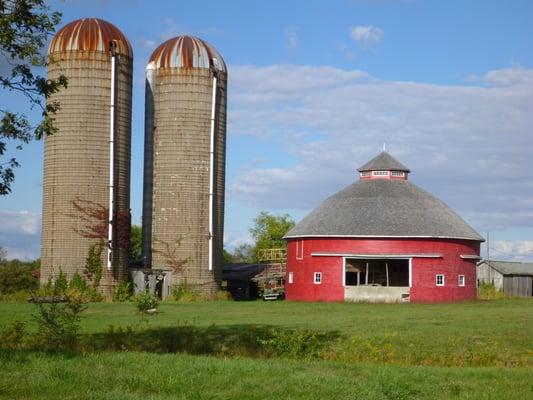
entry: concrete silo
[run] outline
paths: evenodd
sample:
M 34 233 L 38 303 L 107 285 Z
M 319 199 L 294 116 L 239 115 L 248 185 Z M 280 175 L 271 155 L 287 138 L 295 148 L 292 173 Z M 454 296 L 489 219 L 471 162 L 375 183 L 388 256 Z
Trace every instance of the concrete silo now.
M 145 155 L 143 210 L 143 254 L 146 266 L 154 268 L 169 267 L 173 269 L 173 283 L 179 283 L 186 279 L 189 284 L 206 293 L 212 293 L 217 287 L 221 271 L 223 240 L 225 174 L 227 72 L 225 62 L 217 51 L 203 40 L 189 36 L 178 36 L 163 43 L 153 52 L 147 68 L 146 85 Z
M 132 49 L 126 37 L 111 23 L 95 18 L 84 18 L 70 23 L 60 29 L 51 41 L 48 52 L 49 59 L 48 74 L 51 79 L 63 74 L 68 78 L 68 87 L 49 98 L 51 102 L 58 101 L 61 107 L 56 116 L 57 133 L 45 138 L 41 270 L 41 281 L 45 282 L 51 277 L 57 276 L 61 269 L 69 278 L 78 271 L 83 277 L 87 258 L 91 244 L 96 254 L 100 253 L 103 271 L 99 289 L 105 294 L 110 294 L 114 285 L 127 277 L 129 225 L 132 71 Z

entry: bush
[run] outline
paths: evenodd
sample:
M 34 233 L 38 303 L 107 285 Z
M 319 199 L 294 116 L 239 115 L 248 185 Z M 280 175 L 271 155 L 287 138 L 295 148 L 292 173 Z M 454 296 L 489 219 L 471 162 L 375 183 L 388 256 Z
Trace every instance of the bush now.
M 189 302 L 204 301 L 226 301 L 231 299 L 230 293 L 226 291 L 218 291 L 213 294 L 209 294 L 203 293 L 195 289 L 188 284 L 186 279 L 182 284 L 175 286 L 172 292 L 172 296 L 174 300 L 185 303 Z
M 9 294 L 24 290 L 30 291 L 38 288 L 39 283 L 37 278 L 32 275 L 32 271 L 39 268 L 38 262 L 27 263 L 17 260 L 13 260 L 0 263 L 0 294 Z
M 34 292 L 27 290 L 20 290 L 15 292 L 7 294 L 1 294 L 0 292 L 0 302 L 9 303 L 26 303 L 31 296 Z
M 71 349 L 75 348 L 78 338 L 78 334 L 81 317 L 80 315 L 86 308 L 78 299 L 71 297 L 66 302 L 60 303 L 35 303 L 37 307 L 37 314 L 33 316 L 37 323 L 38 327 L 35 337 L 38 345 L 46 349 L 60 349 L 64 348 Z M 54 297 L 59 296 L 55 292 Z
M 273 352 L 276 356 L 298 359 L 313 359 L 320 358 L 322 354 L 329 346 L 332 338 L 330 334 L 305 330 L 275 329 L 270 329 L 266 338 L 259 338 L 258 342 L 268 350 Z
M 140 313 L 145 313 L 147 310 L 154 309 L 157 307 L 159 303 L 159 299 L 157 297 L 150 293 L 146 292 L 147 293 L 142 293 L 137 295 L 135 298 L 136 305 Z
M 477 291 L 477 295 L 478 299 L 483 300 L 493 300 L 502 299 L 505 297 L 504 293 L 500 290 L 496 289 L 493 284 L 484 282 L 480 283 Z
M 23 322 L 17 320 L 13 324 L 2 331 L 0 331 L 0 349 L 15 349 L 19 348 L 23 346 L 23 341 L 26 334 L 25 329 L 25 325 Z
M 134 295 L 133 283 L 129 281 L 124 281 L 119 283 L 114 289 L 113 294 L 113 301 L 120 302 L 124 302 L 131 301 Z

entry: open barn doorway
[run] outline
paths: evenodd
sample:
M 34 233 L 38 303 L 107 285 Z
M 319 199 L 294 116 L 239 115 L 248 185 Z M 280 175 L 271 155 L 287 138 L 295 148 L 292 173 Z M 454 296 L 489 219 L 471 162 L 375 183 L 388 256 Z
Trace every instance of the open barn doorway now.
M 409 287 L 409 259 L 354 259 L 346 258 L 345 263 L 345 286 L 355 286 L 368 285 L 390 287 Z
M 345 298 L 346 301 L 383 302 L 408 302 L 410 294 L 410 263 L 409 259 L 369 259 L 347 258 L 345 260 L 344 276 Z

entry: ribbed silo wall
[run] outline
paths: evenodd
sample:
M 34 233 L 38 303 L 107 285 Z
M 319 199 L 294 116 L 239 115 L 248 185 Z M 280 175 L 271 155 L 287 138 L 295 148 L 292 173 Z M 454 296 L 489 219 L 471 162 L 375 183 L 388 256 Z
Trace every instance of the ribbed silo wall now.
M 186 279 L 191 286 L 206 293 L 212 293 L 217 289 L 221 274 L 222 261 L 224 207 L 226 131 L 226 113 L 227 81 L 225 73 L 218 73 L 216 108 L 213 208 L 213 269 L 209 271 L 209 204 L 211 119 L 213 84 L 213 72 L 206 68 L 161 68 L 156 70 L 154 104 L 153 159 L 152 167 L 153 185 L 152 210 L 152 268 L 168 266 L 173 262 L 184 262 L 183 273 L 173 273 L 175 285 Z
M 55 277 L 62 271 L 70 279 L 76 272 L 83 276 L 90 244 L 104 243 L 101 256 L 103 272 L 99 290 L 106 295 L 110 295 L 115 284 L 127 278 L 128 246 L 115 250 L 112 272 L 106 270 L 107 258 L 106 238 L 90 237 L 82 232 L 103 223 L 108 224 L 101 219 L 107 214 L 100 212 L 99 216 L 86 216 L 74 207 L 74 201 L 90 212 L 100 208 L 108 211 L 109 195 L 111 70 L 111 57 L 108 52 L 92 51 L 66 51 L 51 54 L 48 72 L 50 79 L 63 74 L 68 78 L 68 87 L 51 96 L 50 101 L 60 101 L 60 108 L 56 115 L 57 132 L 45 138 L 41 266 L 41 283 Z M 118 54 L 116 58 L 115 105 L 115 208 L 123 219 L 129 215 L 130 189 L 132 59 Z M 122 224 L 115 235 L 129 236 L 129 227 Z

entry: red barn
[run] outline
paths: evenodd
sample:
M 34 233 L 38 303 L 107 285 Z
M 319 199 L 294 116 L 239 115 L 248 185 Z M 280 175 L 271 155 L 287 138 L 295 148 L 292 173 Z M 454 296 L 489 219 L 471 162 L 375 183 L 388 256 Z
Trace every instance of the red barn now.
M 479 258 L 480 244 L 484 239 L 445 204 L 430 194 L 408 181 L 409 169 L 386 152 L 382 152 L 358 170 L 360 180 L 327 199 L 285 235 L 288 244 L 287 257 L 286 298 L 290 300 L 309 301 L 446 302 L 476 299 L 476 262 Z

